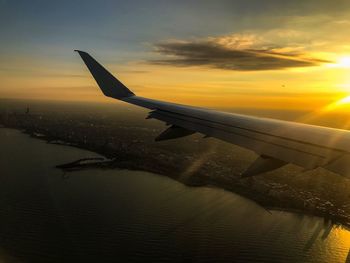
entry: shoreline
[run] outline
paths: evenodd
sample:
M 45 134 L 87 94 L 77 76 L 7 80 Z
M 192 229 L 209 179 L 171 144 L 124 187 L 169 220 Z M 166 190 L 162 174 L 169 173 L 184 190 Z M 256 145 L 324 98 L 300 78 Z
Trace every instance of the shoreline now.
M 79 159 L 66 164 L 57 164 L 55 168 L 68 172 L 72 172 L 85 169 L 122 169 L 149 172 L 162 176 L 166 176 L 189 187 L 211 187 L 230 192 L 238 195 L 249 200 L 268 212 L 275 211 L 287 212 L 296 214 L 300 214 L 308 216 L 316 216 L 324 219 L 325 223 L 331 226 L 340 227 L 347 229 L 350 229 L 350 222 L 342 220 L 343 219 L 333 215 L 329 215 L 317 210 L 307 210 L 296 207 L 280 206 L 274 204 L 275 202 L 269 198 L 264 197 L 260 194 L 256 195 L 254 190 L 250 191 L 245 188 L 232 185 L 221 185 L 220 182 L 210 181 L 205 181 L 201 182 L 196 179 L 191 181 L 187 181 L 181 180 L 172 173 L 165 174 L 144 165 L 141 167 L 131 161 L 128 162 L 123 160 L 111 159 L 102 152 L 97 150 L 92 149 L 83 145 L 69 142 L 64 140 L 50 140 L 49 136 L 42 134 L 38 134 L 25 130 L 14 127 L 7 127 L 3 125 L 0 128 L 4 128 L 17 130 L 35 139 L 39 139 L 49 144 L 73 147 L 99 154 L 105 158 L 90 158 L 95 159 L 99 162 L 93 162 L 85 164 L 80 164 L 79 161 L 83 161 L 88 158 Z M 65 167 L 67 165 L 74 164 L 75 162 L 79 166 Z
M 108 117 L 97 115 L 64 113 L 60 114 L 53 112 L 38 114 L 5 113 L 0 115 L 0 127 L 16 129 L 34 138 L 40 139 L 52 144 L 74 147 L 96 153 L 110 161 L 99 164 L 89 164 L 84 167 L 94 167 L 102 169 L 123 169 L 145 171 L 169 177 L 188 186 L 207 186 L 214 187 L 235 193 L 252 201 L 266 210 L 277 210 L 290 211 L 325 218 L 325 223 L 340 224 L 346 227 L 350 227 L 350 194 L 346 194 L 350 188 L 350 182 L 338 176 L 320 171 L 315 171 L 299 176 L 300 172 L 298 167 L 289 166 L 279 171 L 250 178 L 242 178 L 241 174 L 256 157 L 254 153 L 246 151 L 232 145 L 216 140 L 207 139 L 203 140 L 200 136 L 182 139 L 178 143 L 170 142 L 155 143 L 154 138 L 165 128 L 148 122 L 143 123 L 135 113 L 126 116 L 122 115 Z

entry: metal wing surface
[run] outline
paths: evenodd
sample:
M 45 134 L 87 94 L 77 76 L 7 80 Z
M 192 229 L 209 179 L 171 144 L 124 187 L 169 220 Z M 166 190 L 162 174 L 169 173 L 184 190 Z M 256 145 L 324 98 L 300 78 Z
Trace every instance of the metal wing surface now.
M 103 93 L 107 96 L 149 109 L 150 111 L 148 118 L 153 118 L 172 125 L 155 139 L 157 140 L 174 139 L 197 132 L 207 136 L 212 137 L 249 149 L 257 153 L 259 157 L 242 176 L 251 176 L 276 169 L 286 164 L 292 163 L 310 170 L 321 167 L 350 178 L 350 168 L 348 164 L 350 160 L 350 132 L 346 130 L 336 129 L 299 123 L 266 118 L 262 118 L 230 113 L 160 101 L 137 96 L 111 74 L 86 52 L 77 51 L 87 66 Z

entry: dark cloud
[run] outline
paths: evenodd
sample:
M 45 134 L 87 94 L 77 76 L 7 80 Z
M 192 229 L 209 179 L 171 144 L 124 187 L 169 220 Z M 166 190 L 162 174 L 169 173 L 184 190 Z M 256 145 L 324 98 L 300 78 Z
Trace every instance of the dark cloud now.
M 306 59 L 297 54 L 291 54 L 287 53 L 275 52 L 271 49 L 235 49 L 229 48 L 211 41 L 183 42 L 174 42 L 159 43 L 155 45 L 156 50 L 159 54 L 167 56 L 167 58 L 148 61 L 154 64 L 188 67 L 186 66 L 205 66 L 215 68 L 231 70 L 246 71 L 274 70 L 288 68 L 316 66 L 328 61 L 326 61 L 310 58 Z

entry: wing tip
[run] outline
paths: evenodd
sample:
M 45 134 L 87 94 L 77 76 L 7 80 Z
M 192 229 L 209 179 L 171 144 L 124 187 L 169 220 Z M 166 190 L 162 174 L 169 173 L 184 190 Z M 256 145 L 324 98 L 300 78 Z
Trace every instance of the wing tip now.
M 85 64 L 96 81 L 98 85 L 104 94 L 105 95 L 117 99 L 122 99 L 128 97 L 136 95 L 130 90 L 115 77 L 106 69 L 99 63 L 88 53 L 84 51 L 78 50 L 73 50 L 78 53 Z
M 89 54 L 86 52 L 81 50 L 75 49 L 74 52 L 76 52 L 80 54 L 80 53 L 85 54 Z

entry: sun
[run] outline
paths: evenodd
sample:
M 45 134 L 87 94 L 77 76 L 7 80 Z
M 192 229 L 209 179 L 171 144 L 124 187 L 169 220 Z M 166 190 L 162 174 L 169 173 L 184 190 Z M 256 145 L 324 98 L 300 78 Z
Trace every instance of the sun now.
M 346 107 L 350 105 L 350 95 L 345 97 L 344 97 L 331 103 L 320 109 L 320 112 L 327 113 L 325 112 L 330 112 L 336 110 L 340 108 Z
M 336 104 L 339 105 L 349 104 L 350 102 L 350 96 L 347 96 L 337 101 Z
M 337 65 L 341 67 L 343 67 L 350 68 L 350 56 L 348 57 L 342 57 L 338 60 Z
M 333 62 L 331 63 L 326 64 L 327 67 L 334 68 L 350 68 L 350 55 L 345 55 L 341 56 L 338 56 L 334 58 L 335 59 L 331 61 Z

